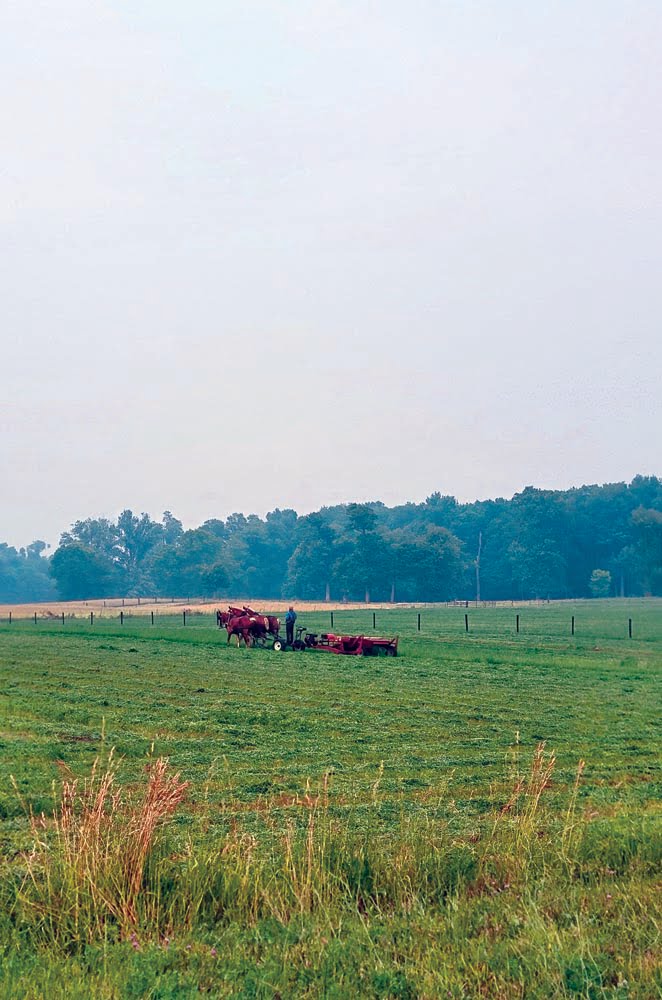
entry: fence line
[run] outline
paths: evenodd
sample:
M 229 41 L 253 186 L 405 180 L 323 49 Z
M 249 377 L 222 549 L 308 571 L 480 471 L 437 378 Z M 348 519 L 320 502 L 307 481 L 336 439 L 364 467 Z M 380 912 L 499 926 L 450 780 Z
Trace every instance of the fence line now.
M 480 608 L 476 618 L 467 611 L 456 619 L 441 619 L 436 613 L 399 609 L 383 609 L 378 612 L 373 610 L 364 612 L 353 610 L 328 612 L 331 632 L 335 629 L 337 615 L 352 619 L 345 626 L 355 632 L 376 632 L 379 628 L 391 632 L 398 628 L 420 634 L 427 638 L 440 637 L 444 638 L 454 633 L 450 626 L 457 623 L 457 635 L 484 637 L 491 634 L 486 626 L 486 618 L 480 614 Z M 216 613 L 188 608 L 171 614 L 154 612 L 135 614 L 120 608 L 117 616 L 92 610 L 84 615 L 47 613 L 39 615 L 36 609 L 30 616 L 16 617 L 10 609 L 6 620 L 0 619 L 0 625 L 19 626 L 30 623 L 36 627 L 58 624 L 63 628 L 68 624 L 81 626 L 88 622 L 90 628 L 112 625 L 135 627 L 218 627 Z M 509 620 L 502 614 L 496 624 L 501 637 L 506 635 L 530 637 L 542 634 L 539 628 L 541 621 L 527 620 L 519 611 Z M 566 636 L 575 637 L 581 619 L 576 613 L 569 616 L 567 624 L 558 617 L 551 621 L 545 620 L 544 635 L 549 638 Z M 611 629 L 599 630 L 594 621 L 585 632 L 586 637 L 602 635 L 606 638 L 619 638 L 616 634 L 609 636 L 603 635 Z M 623 623 L 622 637 L 634 638 L 634 620 L 629 616 Z M 317 611 L 301 613 L 317 623 L 326 613 Z M 615 615 L 609 618 L 609 625 L 617 626 L 618 620 Z M 466 608 L 467 604 L 458 602 L 455 606 Z

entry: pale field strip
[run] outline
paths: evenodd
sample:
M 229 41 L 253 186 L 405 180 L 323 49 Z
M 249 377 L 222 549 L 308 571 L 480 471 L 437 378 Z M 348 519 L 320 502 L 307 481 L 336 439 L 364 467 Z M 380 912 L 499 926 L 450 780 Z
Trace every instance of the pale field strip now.
M 299 611 L 307 612 L 375 609 L 380 610 L 397 608 L 434 607 L 439 605 L 348 602 L 275 601 L 254 600 L 243 598 L 226 598 L 216 601 L 191 601 L 160 599 L 156 602 L 148 599 L 118 599 L 20 604 L 0 604 L 0 616 L 8 616 L 10 610 L 14 618 L 32 617 L 35 611 L 42 618 L 60 617 L 64 611 L 65 617 L 85 617 L 94 612 L 95 617 L 118 617 L 121 610 L 126 615 L 136 616 L 149 615 L 153 612 L 162 616 L 180 614 L 185 610 L 191 614 L 215 614 L 217 609 L 226 610 L 229 605 L 239 607 L 246 605 L 261 613 L 269 611 L 284 612 L 292 605 Z
M 0 617 L 8 617 L 10 612 L 15 619 L 37 616 L 46 619 L 61 617 L 63 612 L 69 618 L 88 617 L 92 611 L 96 617 L 118 618 L 121 610 L 126 617 L 149 615 L 153 612 L 162 616 L 181 614 L 184 610 L 191 614 L 215 614 L 217 609 L 226 610 L 229 605 L 241 607 L 246 604 L 258 612 L 285 612 L 292 604 L 297 611 L 306 612 L 415 609 L 458 607 L 465 607 L 465 602 L 414 602 L 404 603 L 376 602 L 372 603 L 332 601 L 328 602 L 273 600 L 268 601 L 228 597 L 214 601 L 140 598 L 113 598 L 66 602 L 59 601 L 18 604 L 0 604 Z M 486 602 L 491 607 L 513 607 L 512 601 Z M 514 606 L 526 606 L 537 602 L 533 601 L 516 601 Z M 470 601 L 468 607 L 474 607 L 476 602 Z

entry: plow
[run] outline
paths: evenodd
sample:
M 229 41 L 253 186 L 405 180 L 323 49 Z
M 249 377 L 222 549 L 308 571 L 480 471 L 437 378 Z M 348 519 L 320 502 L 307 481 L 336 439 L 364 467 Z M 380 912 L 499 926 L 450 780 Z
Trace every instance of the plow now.
M 263 615 L 248 606 L 240 608 L 229 606 L 228 611 L 216 611 L 218 628 L 226 628 L 228 644 L 232 637 L 236 637 L 238 647 L 242 638 L 247 647 L 262 648 L 270 648 L 275 651 L 316 652 L 325 652 L 338 655 L 362 656 L 376 656 L 381 655 L 395 657 L 398 652 L 398 637 L 355 635 L 338 635 L 334 633 L 314 633 L 302 626 L 296 628 L 296 638 L 291 646 L 280 636 L 280 620 L 274 616 Z

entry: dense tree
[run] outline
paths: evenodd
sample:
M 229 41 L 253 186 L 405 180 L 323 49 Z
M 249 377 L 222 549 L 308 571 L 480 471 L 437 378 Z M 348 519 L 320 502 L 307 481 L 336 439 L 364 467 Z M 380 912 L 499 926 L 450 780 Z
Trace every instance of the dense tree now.
M 84 520 L 79 520 L 74 523 L 69 531 L 62 533 L 60 540 L 60 545 L 68 545 L 76 542 L 103 557 L 115 562 L 120 554 L 118 525 L 104 518 L 88 518 Z
M 359 532 L 339 539 L 336 544 L 337 555 L 333 569 L 333 580 L 343 597 L 353 600 L 388 600 L 391 584 L 389 548 L 386 538 L 375 530 L 360 530 Z
M 167 509 L 160 523 L 126 509 L 115 521 L 95 517 L 77 521 L 61 536 L 60 549 L 48 560 L 43 542 L 35 542 L 23 550 L 0 545 L 0 597 L 8 601 L 48 599 L 56 579 L 60 591 L 82 596 L 148 594 L 180 596 L 293 597 L 318 599 L 429 600 L 475 597 L 477 584 L 476 561 L 480 543 L 480 587 L 483 600 L 583 597 L 606 591 L 619 595 L 662 594 L 662 480 L 637 475 L 630 483 L 587 485 L 561 492 L 526 488 L 512 498 L 460 503 L 454 497 L 433 492 L 423 503 L 409 503 L 390 508 L 379 502 L 336 505 L 299 518 L 294 510 L 271 510 L 265 518 L 233 512 L 224 520 L 212 518 L 191 532 Z M 608 576 L 593 577 L 596 567 Z M 51 563 L 59 574 L 48 574 Z
M 162 539 L 165 544 L 174 544 L 180 538 L 183 533 L 183 527 L 182 522 L 178 519 L 168 510 L 163 512 L 162 523 Z
M 0 603 L 21 603 L 31 601 L 45 601 L 56 597 L 56 589 L 49 571 L 50 561 L 41 554 L 47 549 L 46 543 L 40 540 L 28 544 L 26 548 L 17 549 L 4 543 L 0 543 Z
M 129 593 L 151 588 L 150 582 L 143 570 L 143 564 L 148 554 L 164 537 L 164 527 L 151 519 L 148 514 L 134 515 L 130 509 L 125 509 L 119 516 L 117 522 L 118 547 L 117 562 L 123 573 L 126 591 Z
M 297 544 L 287 564 L 287 577 L 286 588 L 287 596 L 295 596 L 303 599 L 330 600 L 332 570 L 336 532 L 321 513 L 313 513 L 298 519 L 297 526 Z
M 589 587 L 592 597 L 597 598 L 605 598 L 609 596 L 611 589 L 611 574 L 608 570 L 600 569 L 594 569 L 590 577 Z
M 461 542 L 447 529 L 432 524 L 417 533 L 401 529 L 391 536 L 393 596 L 397 595 L 399 600 L 418 600 L 441 601 L 458 597 L 462 576 Z
M 179 597 L 202 596 L 213 596 L 221 590 L 227 580 L 227 571 L 222 563 L 222 543 L 215 535 L 203 528 L 199 528 L 183 532 L 175 542 L 170 544 L 163 543 L 154 549 L 145 569 L 159 593 L 165 596 Z
M 377 525 L 377 513 L 370 504 L 364 504 L 352 503 L 347 506 L 347 518 L 350 529 L 364 535 L 369 532 L 374 531 Z
M 56 583 L 59 597 L 63 600 L 83 600 L 108 596 L 113 592 L 115 568 L 112 562 L 90 548 L 77 542 L 73 542 L 59 547 L 50 560 L 50 571 Z
M 642 570 L 642 581 L 645 592 L 657 595 L 662 595 L 662 510 L 639 507 L 633 512 L 632 519 L 635 528 L 639 563 Z

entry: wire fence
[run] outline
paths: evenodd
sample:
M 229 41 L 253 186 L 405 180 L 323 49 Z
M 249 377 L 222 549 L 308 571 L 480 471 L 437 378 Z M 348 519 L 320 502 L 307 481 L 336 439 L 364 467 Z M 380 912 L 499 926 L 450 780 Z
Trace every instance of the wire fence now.
M 461 637 L 486 639 L 592 641 L 622 640 L 648 642 L 662 641 L 662 600 L 640 599 L 609 602 L 545 603 L 517 609 L 488 604 L 474 605 L 463 604 L 420 608 L 362 609 L 300 612 L 297 624 L 317 633 L 398 635 L 411 637 L 448 639 Z M 162 608 L 147 610 L 136 602 L 130 606 L 118 604 L 77 612 L 34 610 L 32 614 L 9 612 L 0 621 L 0 629 L 80 632 L 88 629 L 149 633 L 153 635 L 174 629 L 203 630 L 213 635 L 218 629 L 216 612 L 192 607 L 170 612 L 165 601 Z M 263 609 L 259 613 L 272 614 L 282 619 L 283 611 Z

